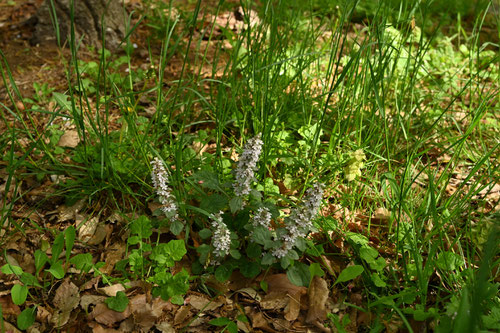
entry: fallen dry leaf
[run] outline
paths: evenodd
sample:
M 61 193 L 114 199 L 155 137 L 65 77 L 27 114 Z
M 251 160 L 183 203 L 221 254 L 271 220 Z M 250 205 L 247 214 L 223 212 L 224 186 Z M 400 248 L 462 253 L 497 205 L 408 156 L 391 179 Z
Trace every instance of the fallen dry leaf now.
M 275 331 L 283 332 L 298 331 L 293 329 L 292 328 L 292 322 L 288 320 L 280 318 L 274 318 L 271 322 L 272 327 L 276 330 Z
M 283 308 L 286 320 L 290 321 L 294 321 L 297 319 L 300 312 L 302 296 L 307 293 L 307 289 L 304 287 L 300 287 L 295 285 L 290 282 L 285 274 L 276 274 L 268 277 L 266 280 L 268 284 L 268 293 L 262 300 L 260 304 L 263 309 L 270 309 L 277 310 Z
M 62 222 L 70 220 L 75 219 L 76 214 L 84 207 L 86 200 L 86 198 L 85 198 L 78 201 L 73 205 L 71 206 L 61 205 L 57 207 L 58 221 Z
M 93 235 L 87 242 L 88 245 L 97 245 L 99 244 L 106 238 L 107 234 L 107 230 L 106 226 L 102 224 L 98 224 L 94 234 Z
M 106 298 L 105 296 L 89 294 L 86 294 L 81 296 L 80 303 L 81 308 L 86 312 L 88 312 L 90 304 L 91 305 L 95 305 L 100 303 L 104 303 L 104 302 Z
M 78 287 L 69 280 L 65 280 L 59 287 L 56 291 L 53 302 L 56 307 L 61 310 L 71 310 L 75 308 L 78 304 L 80 299 L 79 294 Z
M 186 322 L 188 317 L 190 317 L 190 307 L 188 306 L 181 306 L 177 312 L 176 313 L 174 319 L 174 325 L 177 326 L 182 324 Z
M 121 284 L 114 284 L 114 285 L 98 288 L 98 290 L 108 296 L 113 297 L 117 295 L 115 294 L 119 291 L 125 291 L 125 289 L 123 285 Z
M 106 248 L 105 260 L 105 264 L 101 269 L 102 272 L 106 274 L 110 274 L 113 270 L 116 263 L 122 259 L 126 249 L 126 247 L 125 243 L 117 241 Z
M 13 325 L 5 321 L 2 323 L 4 324 L 5 332 L 12 333 L 23 333 L 19 330 Z
M 291 283 L 286 275 L 287 274 L 273 274 L 275 275 L 268 276 L 265 281 L 268 283 L 268 292 L 279 291 L 294 293 L 299 292 L 305 294 L 308 290 L 304 287 L 297 286 Z
M 390 220 L 391 214 L 389 210 L 383 207 L 379 207 L 381 208 L 376 209 L 374 213 L 373 219 L 380 222 L 384 222 L 386 223 Z
M 199 311 L 211 311 L 216 309 L 223 305 L 223 303 L 219 301 L 214 300 L 210 300 L 208 297 L 199 295 L 190 295 L 188 299 L 189 300 L 189 304 L 195 309 Z
M 59 141 L 57 145 L 61 147 L 65 147 L 74 148 L 77 146 L 80 141 L 80 139 L 77 131 L 75 130 L 68 130 L 61 136 Z
M 9 315 L 19 315 L 21 311 L 20 310 L 19 306 L 13 303 L 10 294 L 10 290 L 8 295 L 0 297 L 0 306 L 2 310 L 4 316 Z
M 317 320 L 324 321 L 326 318 L 327 313 L 326 306 L 327 298 L 328 300 L 329 290 L 326 281 L 322 278 L 316 275 L 312 280 L 308 291 L 308 295 L 309 307 L 306 318 L 306 323 L 311 323 Z
M 56 309 L 49 321 L 54 327 L 58 328 L 64 326 L 68 321 L 70 317 L 72 310 L 78 306 L 80 300 L 78 287 L 69 280 L 65 280 L 59 287 L 56 291 L 53 302 Z
M 287 321 L 291 322 L 296 321 L 300 313 L 301 303 L 301 295 L 299 294 L 295 294 L 293 295 L 288 295 L 289 299 L 288 303 L 284 310 L 285 315 L 284 316 Z
M 43 306 L 39 305 L 37 306 L 36 321 L 41 322 L 47 322 L 51 315 L 51 313 Z
M 154 324 L 158 316 L 153 313 L 151 305 L 147 301 L 145 294 L 141 294 L 135 296 L 130 299 L 129 305 L 134 319 L 134 323 L 138 326 L 144 331 L 149 331 Z
M 165 321 L 162 322 L 155 325 L 156 329 L 162 332 L 163 333 L 176 333 L 175 329 L 172 326 L 169 322 Z
M 268 321 L 264 316 L 262 312 L 255 312 L 250 315 L 250 317 L 252 324 L 252 328 L 257 329 L 261 329 L 268 332 L 274 332 L 274 329 L 273 329 L 269 326 Z
M 131 315 L 130 306 L 128 306 L 124 312 L 119 312 L 109 309 L 105 303 L 101 303 L 96 305 L 92 312 L 89 315 L 89 319 L 91 320 L 93 319 L 99 323 L 107 326 L 111 326 L 118 322 L 120 322 L 126 319 Z
M 163 315 L 163 312 L 170 312 L 173 310 L 173 306 L 171 302 L 169 301 L 164 301 L 161 297 L 157 297 L 153 299 L 152 304 L 152 312 L 155 316 L 159 318 Z
M 78 230 L 78 239 L 82 242 L 86 243 L 86 242 L 90 241 L 96 232 L 99 222 L 99 218 L 97 217 L 87 218 L 89 217 L 80 214 L 76 214 L 75 219 L 76 223 L 76 227 Z
M 289 298 L 286 293 L 277 291 L 266 294 L 260 303 L 260 305 L 263 309 L 268 310 L 277 310 L 282 309 L 286 307 L 289 301 Z
M 138 331 L 138 327 L 135 326 L 134 319 L 131 317 L 128 318 L 120 323 L 119 328 L 118 330 L 121 332 L 133 332 Z M 149 332 L 149 328 L 148 330 L 140 330 L 140 332 Z
M 109 328 L 105 328 L 95 322 L 92 322 L 88 323 L 88 325 L 91 329 L 92 327 L 92 333 L 121 333 L 123 332 L 113 329 Z

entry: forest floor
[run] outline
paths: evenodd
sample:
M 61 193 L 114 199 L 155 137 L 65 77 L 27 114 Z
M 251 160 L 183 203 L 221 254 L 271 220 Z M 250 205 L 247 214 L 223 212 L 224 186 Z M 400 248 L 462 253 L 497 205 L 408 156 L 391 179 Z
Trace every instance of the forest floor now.
M 150 5 L 160 2 L 131 0 L 125 2 L 135 28 L 128 41 L 134 50 L 128 60 L 124 50 L 111 55 L 110 73 L 117 74 L 110 104 L 99 102 L 99 77 L 91 75 L 89 69 L 100 65 L 101 58 L 95 50 L 81 47 L 77 58 L 89 72 L 78 79 L 86 85 L 85 100 L 67 99 L 71 50 L 53 45 L 30 45 L 34 27 L 29 21 L 44 0 L 0 0 L 0 45 L 3 79 L 0 85 L 0 145 L 4 158 L 0 160 L 0 238 L 0 332 L 19 332 L 25 326 L 28 332 L 363 332 L 428 332 L 457 326 L 454 318 L 466 301 L 460 290 L 465 287 L 473 296 L 484 263 L 491 260 L 485 286 L 481 328 L 493 331 L 500 316 L 500 301 L 493 289 L 499 286 L 498 236 L 500 201 L 498 34 L 487 24 L 476 42 L 495 53 L 474 72 L 458 42 L 441 37 L 439 55 L 425 60 L 435 72 L 448 66 L 431 81 L 421 76 L 411 89 L 400 83 L 375 88 L 356 101 L 346 84 L 345 93 L 327 94 L 336 79 L 352 76 L 352 88 L 375 82 L 378 70 L 362 63 L 349 75 L 349 60 L 331 65 L 321 63 L 315 73 L 335 73 L 323 80 L 312 76 L 307 86 L 295 73 L 276 98 L 256 88 L 256 77 L 269 80 L 269 86 L 281 84 L 271 76 L 259 76 L 271 67 L 299 58 L 291 52 L 254 71 L 250 80 L 233 56 L 238 46 L 227 36 L 245 34 L 245 27 L 259 25 L 262 8 L 243 13 L 238 1 L 229 2 L 215 15 L 216 1 L 202 2 L 198 24 L 189 27 L 188 13 L 195 11 L 196 3 L 176 7 L 180 25 L 173 30 L 179 47 L 168 55 L 168 63 L 161 65 L 166 32 L 160 25 L 165 24 Z M 196 191 L 211 178 L 194 178 L 210 156 L 224 156 L 219 162 L 227 181 L 238 150 L 232 147 L 250 131 L 240 125 L 260 112 L 259 100 L 269 100 L 267 106 L 295 109 L 283 119 L 297 122 L 295 104 L 313 108 L 324 105 L 326 118 L 313 116 L 300 125 L 273 125 L 273 148 L 267 151 L 269 166 L 259 171 L 266 183 L 257 189 L 272 196 L 278 208 L 288 214 L 304 190 L 302 180 L 315 178 L 314 169 L 326 186 L 320 215 L 320 230 L 309 234 L 308 247 L 291 267 L 260 265 L 245 243 L 222 268 L 232 267 L 227 273 L 200 259 L 205 238 L 198 211 L 220 207 L 212 188 Z M 162 131 L 143 147 L 154 147 L 145 160 L 166 150 L 155 140 L 178 137 L 189 143 L 175 151 L 186 158 L 168 168 L 177 180 L 185 178 L 191 190 L 186 190 L 184 214 L 189 226 L 183 232 L 172 232 L 158 221 L 161 205 L 151 192 L 149 167 L 142 160 L 139 168 L 128 159 L 131 151 L 143 158 L 134 142 L 152 134 L 158 109 L 172 107 L 171 118 L 179 117 L 188 108 L 190 119 L 177 122 L 167 135 Z M 124 149 L 117 148 L 118 167 L 138 172 L 114 175 L 113 180 L 96 181 L 104 163 L 97 162 L 104 152 L 95 153 L 91 162 L 78 159 L 78 147 L 86 146 L 76 116 L 61 116 L 74 100 L 89 117 L 82 120 L 90 134 L 93 120 L 105 115 L 109 141 L 128 142 Z M 157 266 L 150 264 L 140 275 L 128 255 L 140 253 L 144 258 L 154 251 L 143 247 L 185 239 L 188 253 L 167 253 L 169 279 L 189 272 L 189 281 L 171 281 L 170 300 L 155 295 Z M 371 37 L 366 19 L 347 24 L 345 45 L 361 44 Z M 404 111 L 377 119 L 381 112 L 406 104 L 405 94 L 413 95 L 422 97 L 411 112 L 421 118 L 412 121 Z M 333 161 L 331 147 L 316 159 L 306 153 L 317 149 L 313 139 L 317 129 L 319 146 L 340 142 L 344 148 Z M 381 107 L 367 117 L 342 113 L 329 129 L 331 115 L 352 102 L 365 112 Z M 218 128 L 220 107 L 243 109 L 253 107 L 257 110 L 225 118 L 228 129 Z M 246 79 L 253 90 L 232 106 L 221 100 L 236 101 L 236 81 Z M 123 111 L 136 117 L 137 132 L 130 142 L 125 138 L 133 127 Z M 227 95 L 213 92 L 215 83 L 223 82 L 230 76 Z M 256 267 L 255 275 L 239 265 L 241 253 L 250 257 L 248 266 Z M 380 106 L 386 95 L 404 95 L 392 105 Z M 471 34 L 475 23 L 464 20 L 464 34 Z M 326 30 L 316 43 L 328 41 L 334 33 Z M 147 226 L 137 232 L 140 216 L 147 216 Z M 195 78 L 180 92 L 174 89 L 188 78 Z M 406 148 L 388 148 L 401 142 L 408 137 Z M 490 236 L 494 234 L 492 255 L 487 255 Z M 266 131 L 266 119 L 252 123 Z M 240 216 L 226 203 L 226 215 Z M 272 222 L 274 227 L 283 223 L 281 215 Z M 339 59 L 352 53 L 336 50 Z M 399 237 L 400 229 L 416 235 Z M 163 69 L 160 82 L 155 75 L 157 68 Z M 299 61 L 295 69 L 310 70 Z M 365 70 L 363 84 L 355 80 Z M 133 94 L 134 103 L 122 102 Z M 158 86 L 169 93 L 157 95 Z M 282 151 L 268 153 L 280 144 Z M 438 57 L 443 63 L 431 67 Z M 266 49 L 261 58 L 273 54 Z

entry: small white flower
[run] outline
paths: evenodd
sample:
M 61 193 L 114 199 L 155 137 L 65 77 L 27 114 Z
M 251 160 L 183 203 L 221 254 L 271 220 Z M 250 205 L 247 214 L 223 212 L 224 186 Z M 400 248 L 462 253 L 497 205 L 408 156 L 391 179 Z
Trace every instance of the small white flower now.
M 212 221 L 211 224 L 213 229 L 212 244 L 214 248 L 214 252 L 216 256 L 220 258 L 225 256 L 229 253 L 231 242 L 231 233 L 222 219 L 222 210 L 220 212 L 211 216 Z
M 258 160 L 262 150 L 263 143 L 261 139 L 261 135 L 259 134 L 248 141 L 244 147 L 243 152 L 240 157 L 238 163 L 237 167 L 235 171 L 235 181 L 233 185 L 234 191 L 237 196 L 243 196 L 249 194 L 251 190 L 250 184 L 254 179 L 254 174 Z
M 266 228 L 270 228 L 271 214 L 268 208 L 264 207 L 262 207 L 258 209 L 256 214 L 254 215 L 252 219 L 252 223 L 254 227 L 261 226 L 265 227 Z
M 168 182 L 169 178 L 166 170 L 163 163 L 159 158 L 155 158 L 151 163 L 152 167 L 152 174 L 151 174 L 153 186 L 157 194 L 162 205 L 161 209 L 166 216 L 171 220 L 174 220 L 178 218 L 177 211 L 177 206 L 175 202 L 175 197 L 171 194 L 171 190 L 168 186 Z
M 281 236 L 282 246 L 273 250 L 272 254 L 278 258 L 284 257 L 293 247 L 297 239 L 305 237 L 311 230 L 313 226 L 313 221 L 320 207 L 323 194 L 323 185 L 316 182 L 313 187 L 307 190 L 302 205 L 294 209 L 289 217 L 285 219 L 285 225 L 286 233 Z

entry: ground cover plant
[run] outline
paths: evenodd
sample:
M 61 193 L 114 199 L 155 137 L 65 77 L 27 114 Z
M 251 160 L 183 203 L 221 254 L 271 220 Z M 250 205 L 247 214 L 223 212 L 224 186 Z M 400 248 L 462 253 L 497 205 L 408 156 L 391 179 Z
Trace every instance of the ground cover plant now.
M 339 332 L 494 332 L 500 330 L 499 265 L 500 208 L 499 41 L 499 7 L 494 1 L 258 1 L 125 1 L 128 31 L 118 50 L 85 46 L 73 34 L 65 45 L 29 46 L 31 27 L 18 17 L 29 18 L 41 1 L 1 1 L 0 72 L 0 146 L 3 152 L 0 164 L 0 331 L 185 332 L 281 332 L 300 331 Z

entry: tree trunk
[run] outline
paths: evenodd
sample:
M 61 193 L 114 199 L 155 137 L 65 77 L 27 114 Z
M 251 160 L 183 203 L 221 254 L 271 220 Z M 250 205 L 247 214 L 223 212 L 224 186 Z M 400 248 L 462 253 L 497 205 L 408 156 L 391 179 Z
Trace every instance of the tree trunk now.
M 36 15 L 37 21 L 36 28 L 32 40 L 32 44 L 43 44 L 51 41 L 57 43 L 56 32 L 52 17 L 52 2 L 55 8 L 59 30 L 60 37 L 62 45 L 69 41 L 71 29 L 70 9 L 72 1 L 74 5 L 74 18 L 75 40 L 78 43 L 82 37 L 84 44 L 101 48 L 103 39 L 102 30 L 105 34 L 104 39 L 106 49 L 115 50 L 118 46 L 121 40 L 125 35 L 125 11 L 122 6 L 120 0 L 45 0 Z

